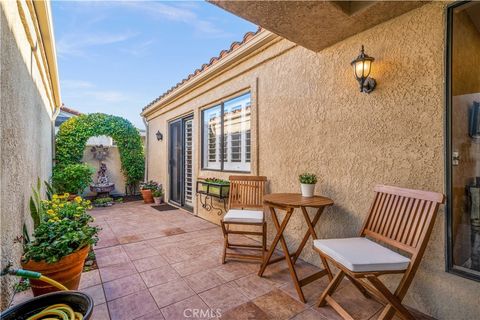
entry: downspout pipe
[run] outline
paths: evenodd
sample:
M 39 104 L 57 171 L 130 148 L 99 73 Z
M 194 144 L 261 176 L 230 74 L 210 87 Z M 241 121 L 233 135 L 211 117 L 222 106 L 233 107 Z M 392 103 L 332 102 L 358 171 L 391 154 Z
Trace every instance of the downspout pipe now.
M 148 158 L 149 140 L 149 135 L 150 137 L 149 130 L 149 126 L 148 122 L 145 117 L 142 117 L 146 130 L 145 144 L 144 148 L 145 162 L 144 177 L 144 181 L 148 181 Z
M 55 108 L 52 115 L 51 126 L 51 132 L 52 152 L 52 168 L 55 166 L 56 142 L 55 123 L 56 119 L 58 116 L 61 110 L 61 106 L 55 106 Z

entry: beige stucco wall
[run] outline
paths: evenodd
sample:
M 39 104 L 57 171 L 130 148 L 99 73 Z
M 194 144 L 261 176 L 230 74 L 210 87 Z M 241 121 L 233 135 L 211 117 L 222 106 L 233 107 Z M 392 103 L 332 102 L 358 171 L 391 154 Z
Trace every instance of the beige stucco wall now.
M 121 162 L 118 147 L 114 146 L 110 146 L 108 149 L 108 154 L 107 158 L 103 161 L 107 166 L 107 174 L 109 181 L 115 184 L 115 189 L 110 193 L 113 195 L 125 195 L 125 178 L 121 170 Z M 81 161 L 90 165 L 95 168 L 95 172 L 92 177 L 94 182 L 98 181 L 97 180 L 97 172 L 99 168 L 99 164 L 98 160 L 94 159 L 93 155 L 91 151 L 92 146 L 87 145 L 84 151 L 83 157 Z M 91 192 L 88 187 L 84 192 L 84 195 L 92 196 L 97 193 Z
M 27 38 L 26 30 L 20 18 L 19 5 L 23 8 L 25 22 L 33 27 L 32 19 L 24 2 L 6 1 L 1 1 L 0 6 L 0 81 L 0 136 L 1 140 L 0 153 L 0 213 L 1 235 L 1 267 L 3 268 L 10 259 L 18 268 L 22 249 L 21 236 L 24 222 L 31 231 L 31 221 L 28 208 L 28 199 L 31 194 L 31 187 L 36 181 L 37 177 L 43 180 L 47 180 L 51 174 L 52 156 L 52 132 L 53 128 L 51 122 L 53 105 L 49 97 L 50 91 L 46 86 Z M 1 278 L 1 304 L 0 309 L 4 309 L 10 300 L 13 292 L 13 285 L 18 279 L 11 276 Z M 31 29 L 29 34 L 36 41 L 35 30 Z
M 203 172 L 200 168 L 199 132 L 201 108 L 246 89 L 251 89 L 254 122 L 259 124 L 252 133 L 253 159 L 253 174 L 266 175 L 270 180 L 269 192 L 299 192 L 297 175 L 306 170 L 316 172 L 320 180 L 316 192 L 334 199 L 335 206 L 327 210 L 317 227 L 318 235 L 325 238 L 354 236 L 358 233 L 372 199 L 372 187 L 378 183 L 444 192 L 444 41 L 445 28 L 444 23 L 445 3 L 431 3 L 334 45 L 318 53 L 312 52 L 285 40 L 276 43 L 228 71 L 150 115 L 149 177 L 166 183 L 168 179 L 167 165 L 168 145 L 167 123 L 170 119 L 194 112 L 196 145 L 195 160 L 195 177 L 214 176 L 227 179 L 229 173 Z M 426 254 L 406 299 L 408 305 L 440 319 L 478 319 L 480 305 L 477 300 L 480 284 L 445 272 L 445 218 L 443 208 L 438 216 Z M 367 53 L 375 57 L 372 75 L 378 82 L 376 90 L 370 95 L 360 94 L 349 63 L 357 55 L 361 44 L 365 45 Z M 298 245 L 306 229 L 301 216 L 296 214 L 287 229 L 286 240 L 292 248 Z M 312 251 L 310 241 L 301 257 L 319 266 L 318 256 Z M 196 213 L 210 220 L 218 220 L 214 213 L 199 211 L 197 202 Z M 158 129 L 167 137 L 160 143 L 152 136 Z M 273 239 L 273 223 L 268 217 L 269 241 Z

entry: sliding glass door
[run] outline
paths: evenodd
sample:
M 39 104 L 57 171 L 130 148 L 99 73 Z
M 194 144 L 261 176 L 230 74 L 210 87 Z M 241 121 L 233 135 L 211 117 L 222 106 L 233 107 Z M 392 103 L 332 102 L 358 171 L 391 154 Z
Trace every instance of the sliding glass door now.
M 169 201 L 176 205 L 189 208 L 193 208 L 193 118 L 190 116 L 185 118 L 180 119 L 170 122 L 169 127 Z
M 447 190 L 449 194 L 447 209 L 447 269 L 451 272 L 473 279 L 480 280 L 480 2 L 463 2 L 451 5 L 448 9 L 447 64 L 447 169 Z

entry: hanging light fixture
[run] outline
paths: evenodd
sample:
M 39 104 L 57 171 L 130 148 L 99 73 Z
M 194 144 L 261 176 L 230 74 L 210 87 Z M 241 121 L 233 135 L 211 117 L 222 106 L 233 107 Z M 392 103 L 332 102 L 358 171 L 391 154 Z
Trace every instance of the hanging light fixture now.
M 354 74 L 356 79 L 359 83 L 360 87 L 360 92 L 369 93 L 373 91 L 376 85 L 375 79 L 369 77 L 374 59 L 374 58 L 367 55 L 364 51 L 364 47 L 362 44 L 360 53 L 358 57 L 350 63 L 354 69 Z

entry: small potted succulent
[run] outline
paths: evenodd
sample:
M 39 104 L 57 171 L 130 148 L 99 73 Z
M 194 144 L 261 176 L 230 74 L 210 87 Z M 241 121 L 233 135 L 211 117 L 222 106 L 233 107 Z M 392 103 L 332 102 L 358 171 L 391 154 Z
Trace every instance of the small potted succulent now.
M 39 196 L 31 199 L 31 213 L 35 227 L 32 239 L 25 244 L 23 257 L 21 263 L 24 269 L 35 271 L 61 283 L 71 290 L 78 289 L 81 273 L 87 256 L 91 248 L 97 241 L 100 228 L 89 224 L 95 219 L 86 212 L 91 208 L 91 202 L 78 196 L 71 201 L 68 200 L 70 194 L 53 194 L 51 200 L 39 200 Z M 34 296 L 59 290 L 38 280 L 30 279 L 30 283 Z
M 304 173 L 300 175 L 299 176 L 299 180 L 301 184 L 301 188 L 302 196 L 305 197 L 313 197 L 314 195 L 315 185 L 317 182 L 317 178 L 315 174 L 308 173 Z
M 162 185 L 160 184 L 157 189 L 153 190 L 152 194 L 153 196 L 154 203 L 157 205 L 161 204 L 163 201 L 164 191 Z
M 154 203 L 153 196 L 153 191 L 157 190 L 159 186 L 158 187 L 158 183 L 152 180 L 150 180 L 150 181 L 142 183 L 140 186 L 141 192 L 144 202 L 145 203 Z

